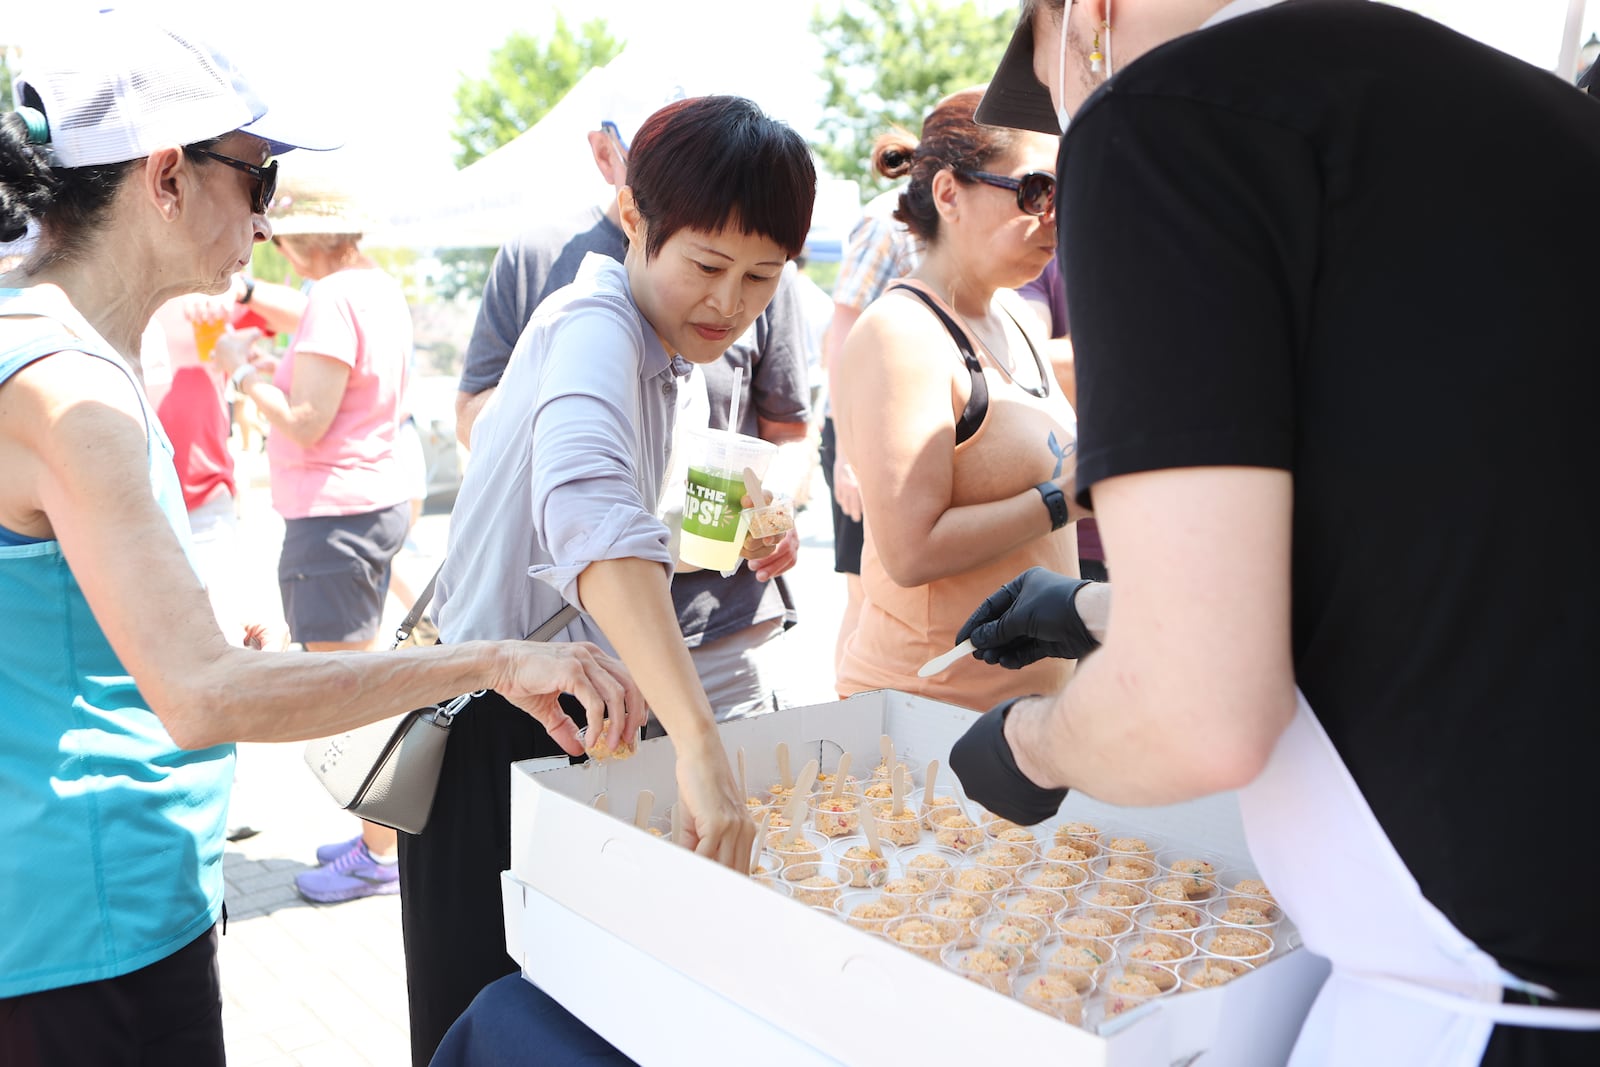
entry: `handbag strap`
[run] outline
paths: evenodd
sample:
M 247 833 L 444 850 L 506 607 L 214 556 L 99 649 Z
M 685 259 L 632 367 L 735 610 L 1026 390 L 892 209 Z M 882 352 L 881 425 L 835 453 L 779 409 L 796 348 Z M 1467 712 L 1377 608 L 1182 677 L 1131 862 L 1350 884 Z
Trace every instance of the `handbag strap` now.
M 413 606 L 398 626 L 392 650 L 396 649 L 408 639 L 432 600 L 436 584 L 443 567 L 442 561 L 418 597 Z M 567 604 L 524 638 L 529 641 L 544 642 L 549 640 L 573 621 L 579 614 L 577 607 Z
M 417 598 L 415 603 L 399 625 L 396 631 L 394 644 L 390 650 L 397 649 L 408 640 L 427 608 L 433 597 L 437 580 L 443 568 L 442 561 Z
M 561 609 L 528 635 L 525 640 L 536 642 L 546 642 L 578 616 L 579 610 L 571 604 L 567 604 Z

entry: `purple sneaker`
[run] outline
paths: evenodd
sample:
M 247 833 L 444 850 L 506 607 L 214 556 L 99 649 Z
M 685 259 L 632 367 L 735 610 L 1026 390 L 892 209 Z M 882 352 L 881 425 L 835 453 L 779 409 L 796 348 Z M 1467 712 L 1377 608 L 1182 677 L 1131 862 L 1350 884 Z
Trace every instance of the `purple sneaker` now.
M 382 864 L 374 859 L 362 841 L 358 840 L 347 852 L 317 869 L 300 873 L 295 878 L 297 890 L 307 900 L 323 903 L 339 902 L 374 895 L 391 895 L 399 892 L 399 864 Z
M 318 847 L 315 854 L 318 865 L 326 865 L 348 852 L 357 844 L 362 843 L 363 837 L 358 833 L 354 838 Z

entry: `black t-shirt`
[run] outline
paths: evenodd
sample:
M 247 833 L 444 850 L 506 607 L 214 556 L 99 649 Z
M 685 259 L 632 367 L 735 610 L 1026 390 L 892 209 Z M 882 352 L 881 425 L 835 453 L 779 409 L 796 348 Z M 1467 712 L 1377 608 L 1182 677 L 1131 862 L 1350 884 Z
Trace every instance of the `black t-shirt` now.
M 1423 892 L 1465 933 L 1517 975 L 1552 986 L 1570 1002 L 1600 1005 L 1600 927 L 1584 904 L 1599 881 L 1596 673 L 1600 600 L 1593 493 L 1600 476 L 1600 346 L 1594 326 L 1600 268 L 1578 235 L 1600 203 L 1600 104 L 1551 75 L 1409 13 L 1363 0 L 1292 0 L 1175 40 L 1130 64 L 1076 114 L 1061 148 L 1061 239 L 1076 347 L 1080 416 L 1079 486 L 1143 470 L 1220 465 L 1278 468 L 1293 473 L 1293 651 L 1297 680 Z

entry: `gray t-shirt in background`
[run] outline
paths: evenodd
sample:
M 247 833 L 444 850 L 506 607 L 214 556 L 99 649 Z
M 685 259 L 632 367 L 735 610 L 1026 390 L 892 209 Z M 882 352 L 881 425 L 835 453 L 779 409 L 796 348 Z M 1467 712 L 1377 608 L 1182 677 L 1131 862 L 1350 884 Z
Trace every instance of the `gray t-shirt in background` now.
M 465 359 L 459 391 L 475 395 L 498 384 L 516 344 L 538 305 L 553 292 L 572 282 L 585 255 L 593 251 L 622 262 L 627 246 L 626 236 L 596 205 L 562 220 L 529 229 L 502 247 L 494 259 Z

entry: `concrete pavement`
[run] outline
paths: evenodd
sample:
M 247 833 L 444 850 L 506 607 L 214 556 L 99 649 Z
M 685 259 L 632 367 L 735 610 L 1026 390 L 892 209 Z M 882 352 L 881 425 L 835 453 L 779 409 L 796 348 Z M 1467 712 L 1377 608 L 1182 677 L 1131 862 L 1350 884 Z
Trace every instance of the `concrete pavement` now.
M 294 889 L 294 874 L 314 866 L 317 846 L 350 838 L 359 831 L 356 819 L 335 808 L 302 761 L 302 745 L 241 744 L 230 825 L 249 824 L 258 834 L 227 846 L 225 865 L 229 919 L 220 950 L 227 1052 L 232 1067 L 399 1067 L 409 1062 L 406 998 L 398 896 L 376 897 L 334 905 L 314 905 L 301 900 Z M 825 487 L 817 476 L 810 506 L 797 517 L 803 547 L 790 583 L 801 619 L 771 659 L 784 697 L 794 705 L 831 700 L 834 637 L 844 598 L 844 580 L 832 571 L 832 534 Z M 263 456 L 240 456 L 240 559 L 257 561 L 240 569 L 240 598 L 275 634 L 283 631 L 276 584 L 276 561 L 283 527 L 269 506 Z M 449 516 L 443 510 L 425 515 L 412 535 L 418 550 L 403 553 L 397 564 L 406 580 L 420 589 L 442 556 Z M 404 610 L 391 598 L 391 619 L 383 630 L 386 641 Z

